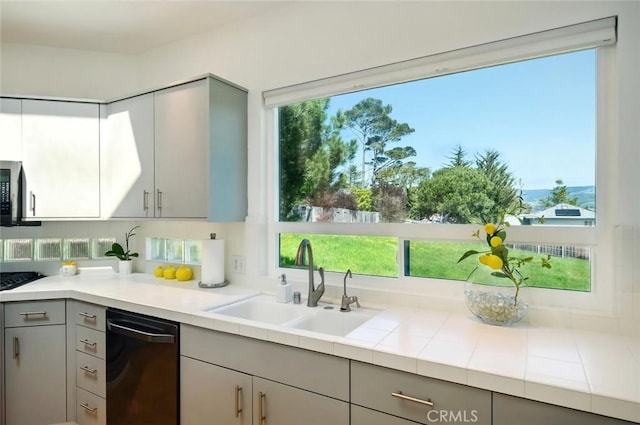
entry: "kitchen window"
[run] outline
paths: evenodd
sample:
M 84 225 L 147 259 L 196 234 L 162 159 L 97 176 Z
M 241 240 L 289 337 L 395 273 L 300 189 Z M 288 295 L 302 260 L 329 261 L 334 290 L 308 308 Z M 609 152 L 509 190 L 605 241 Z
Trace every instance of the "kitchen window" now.
M 595 190 L 606 194 L 608 149 L 611 144 L 606 103 L 611 101 L 611 78 L 606 71 L 613 48 L 603 46 L 615 43 L 615 18 L 601 20 L 391 65 L 265 93 L 265 102 L 273 116 L 276 164 L 273 184 L 279 188 L 272 223 L 276 268 L 291 267 L 291 252 L 303 237 L 313 242 L 316 265 L 340 274 L 350 268 L 375 285 L 423 285 L 436 279 L 464 280 L 466 272 L 455 264 L 465 247 L 474 243 L 470 236 L 484 220 L 494 221 L 500 213 L 521 200 L 525 208 L 509 219 L 514 225 L 508 230 L 512 249 L 553 254 L 557 276 L 536 286 L 593 293 L 593 283 L 610 271 L 610 241 L 599 236 L 608 219 L 607 209 Z M 314 246 L 325 247 L 325 255 Z

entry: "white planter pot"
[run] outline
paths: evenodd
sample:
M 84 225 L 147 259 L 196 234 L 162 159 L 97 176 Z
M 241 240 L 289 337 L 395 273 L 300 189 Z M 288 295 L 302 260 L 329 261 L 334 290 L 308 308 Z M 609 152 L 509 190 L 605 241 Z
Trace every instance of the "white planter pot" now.
M 126 260 L 122 261 L 118 261 L 119 269 L 119 274 L 126 275 L 131 274 L 132 272 L 132 263 L 134 263 L 130 260 Z

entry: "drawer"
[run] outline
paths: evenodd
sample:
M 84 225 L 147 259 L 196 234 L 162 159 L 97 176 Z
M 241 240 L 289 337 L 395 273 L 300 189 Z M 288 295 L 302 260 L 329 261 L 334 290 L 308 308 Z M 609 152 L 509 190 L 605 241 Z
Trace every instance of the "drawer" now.
M 80 388 L 76 388 L 76 420 L 79 425 L 106 425 L 106 401 L 105 399 Z
M 76 384 L 77 386 L 102 397 L 106 397 L 106 369 L 104 360 L 84 353 L 85 352 L 76 351 Z
M 103 359 L 105 358 L 106 338 L 106 334 L 102 332 L 82 326 L 76 325 L 76 348 L 77 350 L 91 355 Z
M 421 423 L 445 422 L 451 424 L 465 424 L 471 421 L 478 425 L 490 425 L 492 404 L 490 391 L 480 389 L 363 363 L 352 361 L 351 370 L 351 403 Z M 426 401 L 433 403 L 433 407 L 419 402 Z
M 345 401 L 349 401 L 349 360 L 325 354 L 263 341 L 186 325 L 182 325 L 180 349 L 182 355 L 282 383 Z
M 95 329 L 104 332 L 105 330 L 105 307 L 78 301 L 72 301 L 72 313 L 76 324 Z
M 5 304 L 5 327 L 36 326 L 65 324 L 66 309 L 65 308 L 65 300 L 45 300 L 41 301 L 17 302 L 9 302 Z

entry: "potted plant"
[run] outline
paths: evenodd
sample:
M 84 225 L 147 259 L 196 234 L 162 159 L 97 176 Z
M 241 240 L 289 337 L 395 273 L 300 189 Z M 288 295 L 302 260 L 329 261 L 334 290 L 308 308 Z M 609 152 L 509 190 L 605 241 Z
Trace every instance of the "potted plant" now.
M 509 227 L 509 223 L 505 221 L 505 213 L 499 219 L 497 224 L 486 223 L 483 228 L 485 234 L 483 238 L 479 230 L 475 231 L 472 236 L 482 241 L 487 245 L 484 251 L 470 250 L 464 253 L 458 261 L 458 263 L 471 256 L 478 255 L 479 265 L 470 273 L 465 290 L 465 302 L 472 313 L 486 323 L 497 325 L 510 325 L 522 319 L 527 311 L 527 304 L 518 298 L 522 286 L 526 286 L 526 282 L 529 278 L 523 275 L 519 268 L 534 261 L 534 256 L 514 256 L 504 244 L 507 234 L 505 228 Z M 495 286 L 485 283 L 475 284 L 471 277 L 480 268 L 486 269 L 491 277 L 508 283 L 507 285 L 496 282 Z M 540 258 L 540 265 L 544 268 L 552 268 L 549 256 Z M 506 289 L 510 286 L 514 289 L 513 294 Z
M 116 242 L 112 244 L 111 250 L 107 251 L 104 256 L 113 256 L 118 258 L 119 262 L 119 273 L 124 274 L 130 274 L 132 270 L 132 257 L 137 257 L 140 255 L 136 252 L 131 252 L 129 246 L 129 242 L 131 237 L 135 236 L 134 231 L 141 226 L 135 226 L 125 233 L 125 243 L 126 251 L 124 247 Z

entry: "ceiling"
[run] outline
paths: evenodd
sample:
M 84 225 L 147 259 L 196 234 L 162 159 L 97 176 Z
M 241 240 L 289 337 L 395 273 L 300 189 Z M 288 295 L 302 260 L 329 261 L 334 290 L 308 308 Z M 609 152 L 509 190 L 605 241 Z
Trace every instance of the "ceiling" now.
M 251 17 L 282 6 L 282 2 L 265 1 L 175 0 L 79 0 L 72 1 L 59 0 L 0 0 L 0 41 L 5 42 L 31 44 L 65 48 L 91 50 L 124 54 L 139 54 L 154 48 Z

